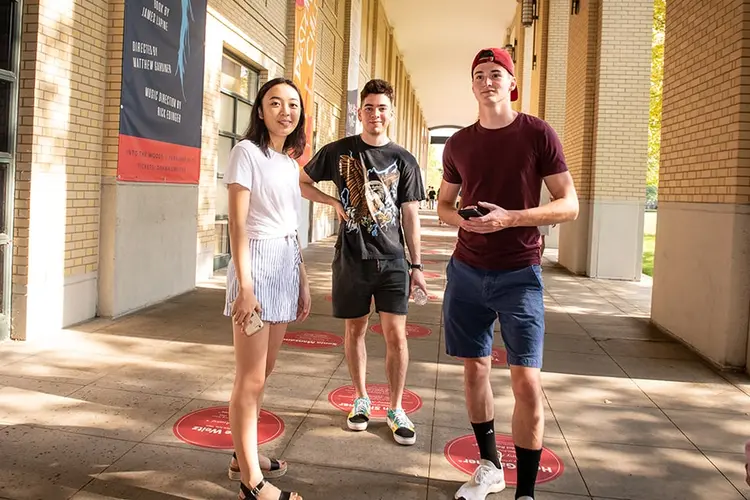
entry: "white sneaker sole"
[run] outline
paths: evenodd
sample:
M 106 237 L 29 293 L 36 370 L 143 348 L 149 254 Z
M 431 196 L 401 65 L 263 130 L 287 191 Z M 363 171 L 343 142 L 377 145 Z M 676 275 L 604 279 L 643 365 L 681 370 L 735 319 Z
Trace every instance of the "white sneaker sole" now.
M 409 438 L 406 438 L 393 434 L 394 439 L 398 444 L 406 446 L 410 446 L 415 444 L 416 442 L 416 433 L 413 437 Z
M 363 431 L 367 429 L 369 422 L 370 421 L 366 421 L 362 423 L 358 423 L 352 422 L 347 418 L 347 425 L 350 430 L 357 431 Z
M 394 439 L 398 444 L 406 446 L 410 446 L 416 444 L 416 432 L 413 437 L 409 438 L 402 437 L 392 432 Z M 389 428 L 393 425 L 393 421 L 387 417 L 386 422 Z
M 458 494 L 458 491 L 454 496 L 454 500 L 485 500 L 487 494 L 501 493 L 506 487 L 504 479 L 503 482 L 494 484 L 490 486 L 485 497 L 481 498 L 475 496 L 471 497 L 467 497 Z

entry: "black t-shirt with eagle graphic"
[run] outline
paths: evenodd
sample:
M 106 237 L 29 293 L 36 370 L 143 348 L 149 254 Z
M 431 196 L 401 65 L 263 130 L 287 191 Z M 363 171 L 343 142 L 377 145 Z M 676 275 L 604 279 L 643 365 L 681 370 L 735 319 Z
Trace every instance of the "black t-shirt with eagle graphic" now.
M 423 201 L 425 197 L 420 168 L 414 156 L 402 147 L 392 142 L 380 147 L 367 145 L 359 135 L 344 138 L 321 148 L 303 169 L 314 182 L 331 181 L 336 185 L 340 199 L 350 219 L 341 225 L 337 245 L 345 254 L 364 259 L 393 259 L 405 257 L 404 241 L 401 229 L 400 210 L 401 204 L 413 201 Z

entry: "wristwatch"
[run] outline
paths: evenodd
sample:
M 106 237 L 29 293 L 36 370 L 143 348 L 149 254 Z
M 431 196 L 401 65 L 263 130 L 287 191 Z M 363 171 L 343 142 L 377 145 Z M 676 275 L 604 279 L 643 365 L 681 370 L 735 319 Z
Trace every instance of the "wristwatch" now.
M 410 267 L 410 269 L 417 269 L 421 271 L 424 271 L 424 267 L 423 264 L 411 264 Z

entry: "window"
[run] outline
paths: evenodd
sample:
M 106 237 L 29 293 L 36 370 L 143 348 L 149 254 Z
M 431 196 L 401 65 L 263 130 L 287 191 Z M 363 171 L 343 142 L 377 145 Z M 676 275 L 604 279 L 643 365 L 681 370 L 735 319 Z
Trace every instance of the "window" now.
M 15 100 L 14 94 L 16 81 L 15 68 L 15 51 L 16 47 L 14 42 L 17 37 L 16 20 L 18 4 L 15 0 L 1 0 L 0 5 L 0 154 L 9 159 L 11 151 L 11 138 L 13 137 L 11 119 L 12 104 Z
M 216 204 L 216 244 L 214 260 L 214 270 L 222 268 L 228 264 L 230 256 L 229 247 L 229 237 L 227 225 L 228 215 L 228 199 L 227 190 L 222 181 L 231 151 L 235 144 L 241 140 L 248 128 L 253 104 L 259 89 L 259 72 L 240 62 L 226 53 L 222 59 L 221 88 L 219 118 L 218 158 Z
M 15 174 L 14 155 L 16 136 L 16 113 L 18 98 L 18 71 L 20 47 L 20 12 L 18 0 L 0 0 L 0 340 L 8 339 L 10 330 L 10 285 L 12 273 L 12 255 L 11 240 L 9 236 L 12 232 L 13 200 L 13 179 Z
M 19 4 L 14 0 L 4 0 L 0 2 L 0 70 L 13 71 L 13 60 L 14 46 L 13 42 L 16 36 L 15 29 L 16 10 Z
M 11 150 L 11 143 L 12 131 L 10 125 L 11 102 L 14 101 L 13 92 L 13 82 L 6 80 L 0 74 L 0 155 L 5 154 L 9 155 Z

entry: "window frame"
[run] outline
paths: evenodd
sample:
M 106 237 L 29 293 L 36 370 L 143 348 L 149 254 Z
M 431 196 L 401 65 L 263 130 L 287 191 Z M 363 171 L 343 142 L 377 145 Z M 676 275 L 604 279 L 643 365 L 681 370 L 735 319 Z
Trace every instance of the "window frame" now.
M 10 83 L 10 100 L 8 112 L 8 151 L 0 151 L 0 164 L 2 164 L 0 175 L 4 175 L 4 192 L 0 193 L 4 198 L 0 203 L 4 203 L 4 226 L 5 232 L 0 232 L 0 246 L 3 250 L 1 259 L 2 271 L 0 286 L 2 290 L 2 299 L 0 303 L 0 340 L 4 340 L 10 337 L 11 324 L 10 320 L 12 303 L 13 259 L 14 250 L 12 236 L 14 232 L 15 178 L 16 167 L 15 163 L 18 126 L 18 109 L 20 80 L 21 36 L 23 4 L 22 0 L 9 0 L 13 10 L 10 18 L 11 36 L 10 42 L 11 70 L 0 70 L 0 80 Z
M 231 255 L 230 236 L 228 230 L 225 228 L 220 231 L 216 230 L 217 226 L 224 226 L 228 224 L 228 214 L 221 214 L 215 213 L 215 232 L 216 238 L 214 250 L 214 271 L 218 270 L 227 266 Z M 218 137 L 231 139 L 231 149 L 244 137 L 244 132 L 239 132 L 237 125 L 239 103 L 244 103 L 252 108 L 255 101 L 224 87 L 220 86 L 219 91 L 220 95 L 232 98 L 232 130 L 230 131 L 220 129 L 221 125 L 219 122 Z M 255 74 L 256 89 L 251 94 L 257 96 L 257 93 L 261 86 L 261 82 L 262 72 L 252 65 L 246 63 L 234 56 L 232 53 L 225 50 L 222 55 L 222 62 L 225 57 Z M 219 237 L 223 240 L 223 235 L 226 235 L 226 247 L 227 253 L 217 253 L 217 248 L 223 248 L 223 241 L 219 241 Z M 217 168 L 216 171 L 216 182 L 220 183 L 225 175 Z M 219 146 L 217 141 L 217 151 Z

